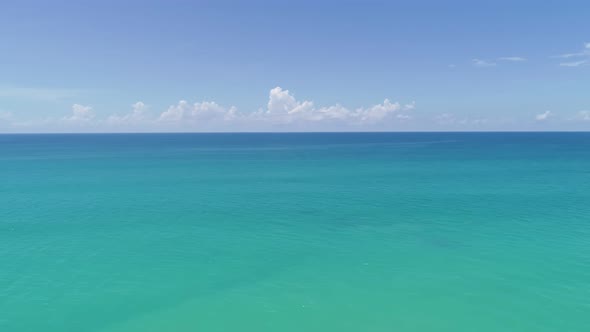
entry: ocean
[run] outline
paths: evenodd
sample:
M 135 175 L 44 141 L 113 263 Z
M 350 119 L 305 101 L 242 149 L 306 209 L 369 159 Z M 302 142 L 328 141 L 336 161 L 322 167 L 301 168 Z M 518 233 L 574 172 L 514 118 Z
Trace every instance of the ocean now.
M 590 331 L 590 133 L 253 133 L 249 134 L 106 134 L 0 135 L 0 331 L 4 332 L 299 331 L 454 331 Z

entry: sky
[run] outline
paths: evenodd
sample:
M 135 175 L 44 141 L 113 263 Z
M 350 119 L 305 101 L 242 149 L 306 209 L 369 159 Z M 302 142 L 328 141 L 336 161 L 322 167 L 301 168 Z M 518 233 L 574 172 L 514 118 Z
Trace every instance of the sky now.
M 305 1 L 214 1 L 144 0 L 62 1 L 3 0 L 0 4 L 0 133 L 59 132 L 158 132 L 295 131 L 501 131 L 590 130 L 590 1 L 451 1 Z

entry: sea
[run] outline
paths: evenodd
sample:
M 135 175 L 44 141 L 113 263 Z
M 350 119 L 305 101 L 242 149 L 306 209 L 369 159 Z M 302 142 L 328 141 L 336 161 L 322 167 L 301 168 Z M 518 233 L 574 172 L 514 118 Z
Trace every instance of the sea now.
M 499 132 L 495 133 L 282 133 L 138 134 L 0 134 L 0 332 L 85 332 L 304 331 L 423 332 L 590 331 L 590 132 Z

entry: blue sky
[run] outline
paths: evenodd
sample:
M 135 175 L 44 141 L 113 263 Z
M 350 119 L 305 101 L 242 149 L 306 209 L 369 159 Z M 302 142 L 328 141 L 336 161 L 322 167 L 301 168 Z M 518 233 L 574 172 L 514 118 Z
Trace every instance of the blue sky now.
M 439 130 L 590 130 L 590 1 L 184 1 L 5 1 L 0 4 L 0 132 L 232 131 Z

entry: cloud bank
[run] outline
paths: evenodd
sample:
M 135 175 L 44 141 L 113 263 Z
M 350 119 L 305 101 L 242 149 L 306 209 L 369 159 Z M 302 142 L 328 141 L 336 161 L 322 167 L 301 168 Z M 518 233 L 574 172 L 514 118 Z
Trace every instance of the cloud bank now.
M 191 103 L 182 99 L 161 112 L 153 111 L 143 102 L 139 101 L 131 105 L 131 112 L 99 117 L 90 105 L 74 104 L 69 114 L 59 118 L 49 118 L 23 122 L 14 122 L 13 127 L 32 132 L 37 128 L 52 128 L 56 131 L 103 131 L 107 132 L 160 131 L 194 131 L 199 132 L 232 131 L 349 131 L 394 130 L 412 117 L 412 112 L 415 108 L 415 103 L 411 102 L 403 104 L 386 99 L 381 103 L 370 106 L 351 109 L 338 104 L 327 106 L 317 106 L 310 100 L 297 100 L 290 91 L 277 86 L 269 91 L 267 106 L 254 111 L 240 111 L 236 106 L 225 106 L 213 101 L 206 101 Z
M 129 112 L 112 114 L 105 116 L 96 112 L 92 106 L 81 104 L 74 104 L 68 113 L 60 117 L 49 117 L 23 121 L 10 112 L 0 112 L 0 130 L 4 132 L 294 132 L 317 131 L 411 131 L 434 130 L 448 131 L 481 130 L 538 130 L 540 125 L 548 129 L 556 129 L 561 124 L 578 122 L 577 129 L 590 121 L 590 112 L 586 110 L 569 113 L 555 114 L 551 111 L 544 111 L 526 119 L 481 112 L 470 114 L 431 110 L 431 112 L 417 111 L 415 102 L 400 103 L 385 99 L 381 102 L 369 106 L 352 108 L 337 104 L 320 106 L 309 100 L 299 100 L 291 91 L 278 87 L 269 90 L 266 106 L 253 111 L 243 111 L 234 106 L 228 106 L 212 101 L 190 102 L 186 100 L 181 100 L 164 109 L 156 110 L 140 100 L 132 105 Z
M 403 121 L 411 117 L 408 113 L 416 107 L 414 102 L 403 105 L 386 99 L 382 103 L 364 108 L 350 109 L 338 104 L 329 106 L 319 107 L 315 106 L 314 102 L 306 100 L 300 101 L 288 90 L 276 87 L 270 90 L 266 107 L 252 112 L 243 112 L 234 106 L 224 106 L 212 101 L 207 101 L 191 103 L 185 100 L 181 100 L 164 111 L 148 119 L 142 112 L 139 116 L 136 110 L 130 114 L 110 118 L 112 123 L 115 119 L 128 125 L 135 124 L 147 125 L 153 128 L 160 128 L 167 131 L 285 131 L 342 130 L 369 130 L 381 127 L 387 127 Z

